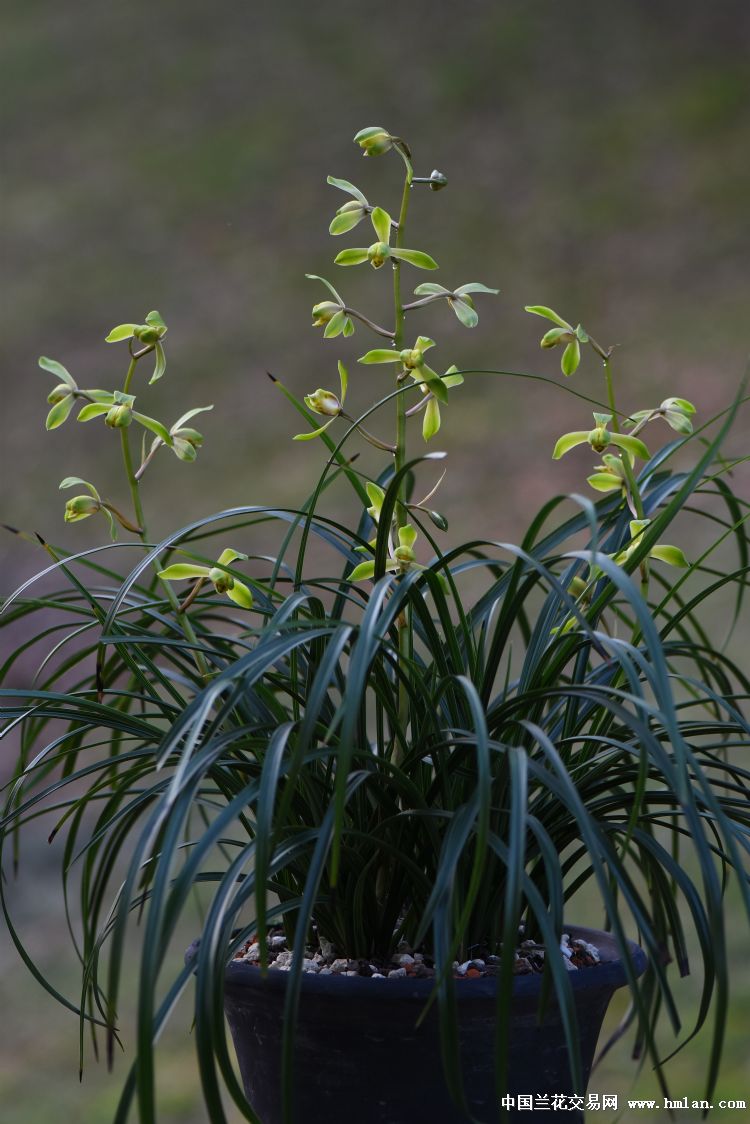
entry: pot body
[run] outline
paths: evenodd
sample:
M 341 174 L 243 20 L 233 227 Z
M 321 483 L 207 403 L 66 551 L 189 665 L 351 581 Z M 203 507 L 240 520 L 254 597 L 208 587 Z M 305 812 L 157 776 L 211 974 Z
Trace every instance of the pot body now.
M 453 1104 L 442 1076 L 439 1024 L 435 1005 L 419 1027 L 416 1023 L 433 988 L 433 980 L 376 979 L 304 975 L 295 1039 L 292 1085 L 295 1124 L 465 1124 L 491 1124 L 502 1119 L 494 1072 L 495 1022 L 495 980 L 457 981 L 462 1069 L 469 1116 Z M 225 1008 L 248 1100 L 264 1124 L 282 1124 L 281 1061 L 286 972 L 271 969 L 264 979 L 258 967 L 237 961 L 226 970 Z M 541 976 L 524 976 L 514 979 L 513 1009 L 509 1025 L 509 1066 L 505 1092 L 514 1098 L 509 1119 L 530 1121 L 529 1096 L 533 1096 L 533 1109 L 553 1118 L 553 1097 L 583 1092 L 572 1087 L 565 1037 L 556 1003 L 550 1000 L 543 1024 L 537 1019 Z M 571 974 L 579 1028 L 584 1081 L 588 1080 L 605 1012 L 613 993 L 626 982 L 625 972 L 610 934 L 571 926 L 569 932 L 598 946 L 603 963 Z M 632 964 L 637 975 L 645 969 L 646 957 L 639 947 L 631 943 Z M 566 1106 L 565 1119 L 582 1122 L 583 1113 Z

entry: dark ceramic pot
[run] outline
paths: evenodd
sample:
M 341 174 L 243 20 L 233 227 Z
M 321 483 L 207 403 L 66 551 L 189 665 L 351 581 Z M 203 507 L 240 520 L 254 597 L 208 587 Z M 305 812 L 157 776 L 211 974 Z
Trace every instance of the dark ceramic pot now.
M 293 1064 L 294 1119 L 296 1124 L 462 1124 L 472 1121 L 491 1124 L 501 1119 L 494 1074 L 495 983 L 493 979 L 457 981 L 462 1067 L 470 1117 L 454 1106 L 442 1077 L 438 1021 L 434 1006 L 418 1029 L 415 1024 L 432 989 L 433 981 L 308 975 L 303 976 Z M 235 1045 L 247 1097 L 264 1124 L 282 1123 L 281 1072 L 282 1019 L 287 973 L 272 969 L 264 978 L 257 967 L 240 961 L 230 965 L 226 972 L 225 1011 Z M 538 1024 L 539 975 L 515 978 L 507 1092 L 517 1102 L 510 1109 L 510 1120 L 528 1121 L 548 1103 L 544 1119 L 554 1118 L 553 1096 L 582 1092 L 572 1088 L 565 1038 L 556 1004 L 551 1001 L 543 1024 Z M 613 937 L 601 931 L 570 927 L 569 932 L 598 946 L 602 961 L 598 966 L 570 973 L 578 1019 L 584 1080 L 588 1080 L 606 1009 L 614 992 L 627 980 Z M 645 970 L 647 956 L 631 942 L 632 965 L 637 976 Z M 583 1121 L 583 1114 L 571 1105 L 563 1110 L 566 1121 Z M 529 1094 L 534 1096 L 534 1109 L 529 1110 Z

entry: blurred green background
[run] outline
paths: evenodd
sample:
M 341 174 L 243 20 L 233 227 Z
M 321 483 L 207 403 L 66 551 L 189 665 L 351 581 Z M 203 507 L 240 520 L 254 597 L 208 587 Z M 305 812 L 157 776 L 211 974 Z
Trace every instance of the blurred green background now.
M 440 306 L 429 309 L 413 328 L 438 338 L 437 363 L 556 375 L 559 356 L 538 351 L 541 323 L 522 312 L 525 303 L 547 303 L 617 348 L 616 367 L 625 407 L 640 408 L 675 393 L 695 400 L 703 419 L 731 398 L 746 367 L 750 297 L 750 7 L 745 0 L 706 4 L 662 0 L 539 2 L 302 3 L 172 0 L 124 2 L 5 0 L 0 41 L 2 168 L 0 337 L 2 521 L 72 549 L 99 541 L 93 522 L 65 528 L 57 483 L 69 473 L 92 479 L 114 498 L 124 495 L 109 434 L 102 425 L 43 432 L 50 378 L 35 368 L 40 352 L 61 360 L 84 386 L 114 386 L 122 376 L 123 350 L 102 343 L 108 328 L 158 307 L 169 324 L 167 376 L 138 405 L 169 422 L 192 405 L 216 404 L 200 425 L 207 442 L 193 467 L 163 455 L 144 488 L 155 534 L 226 505 L 301 502 L 322 461 L 322 449 L 288 440 L 301 426 L 264 373 L 270 369 L 298 394 L 335 383 L 335 359 L 356 357 L 370 344 L 362 328 L 351 342 L 325 343 L 309 325 L 309 308 L 326 294 L 304 272 L 339 280 L 356 307 L 387 316 L 388 286 L 368 270 L 344 272 L 331 264 L 333 253 L 361 238 L 328 239 L 327 224 L 344 197 L 324 183 L 328 173 L 354 180 L 378 203 L 396 209 L 400 171 L 393 158 L 363 162 L 350 138 L 362 126 L 379 123 L 409 140 L 420 175 L 437 166 L 450 180 L 444 193 L 421 192 L 413 199 L 408 244 L 434 253 L 445 285 L 477 279 L 502 290 L 500 298 L 479 298 L 480 327 L 469 333 Z M 506 540 L 518 537 L 529 515 L 551 492 L 582 488 L 581 462 L 572 457 L 553 469 L 548 454 L 560 431 L 586 426 L 587 407 L 546 385 L 478 375 L 452 399 L 438 444 L 451 454 L 439 504 L 450 520 L 451 543 L 475 533 Z M 0 1007 L 7 1013 L 0 1045 L 0 1117 L 8 1124 L 34 1124 L 65 1112 L 84 1124 L 110 1121 L 118 1084 L 91 1062 L 78 1086 L 76 1019 L 55 1008 L 16 963 L 10 940 L 0 942 Z M 55 878 L 60 848 L 38 843 L 25 853 L 23 887 L 10 891 L 27 937 L 61 986 L 74 997 L 76 985 Z M 747 926 L 738 913 L 727 1056 L 718 1095 L 750 1098 L 750 1064 L 744 1031 L 750 1011 Z M 188 1010 L 165 1038 L 162 1101 L 164 1124 L 203 1124 L 192 1063 Z M 45 558 L 31 544 L 8 535 L 0 539 L 3 594 Z M 631 1078 L 626 1048 L 618 1047 L 590 1087 L 624 1096 Z M 699 1095 L 700 1045 L 690 1047 L 673 1065 L 673 1096 Z M 352 401 L 365 404 L 382 369 L 352 371 Z M 575 384 L 596 395 L 597 366 L 587 356 Z M 747 423 L 733 435 L 731 452 L 747 452 Z M 649 1096 L 650 1077 L 642 1075 L 635 1095 Z M 0 772 L 7 772 L 9 751 L 0 744 Z

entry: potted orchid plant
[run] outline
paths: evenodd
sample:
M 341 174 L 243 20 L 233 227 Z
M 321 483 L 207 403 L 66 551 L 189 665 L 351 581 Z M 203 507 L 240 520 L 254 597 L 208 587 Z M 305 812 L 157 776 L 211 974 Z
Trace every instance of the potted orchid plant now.
M 193 426 L 204 405 L 164 423 L 144 411 L 143 366 L 154 382 L 166 373 L 166 324 L 158 311 L 111 329 L 105 340 L 128 354 L 120 389 L 86 388 L 56 360 L 39 361 L 56 378 L 46 428 L 102 422 L 120 439 L 127 503 L 75 475 L 63 478 L 68 523 L 103 517 L 112 541 L 71 555 L 42 540 L 49 563 L 3 603 L 3 623 L 42 638 L 45 656 L 33 687 L 11 682 L 19 645 L 4 666 L 3 731 L 20 730 L 20 751 L 0 822 L 6 854 L 44 813 L 53 815 L 64 885 L 78 878 L 82 987 L 77 1016 L 114 1051 L 125 954 L 140 919 L 137 1051 L 115 1121 L 156 1121 L 154 1045 L 180 994 L 195 983 L 195 1034 L 207 1113 L 224 1122 L 222 1085 L 249 1121 L 495 1121 L 527 1108 L 523 1095 L 582 1119 L 586 1084 L 608 999 L 617 987 L 629 988 L 635 1049 L 666 1079 L 655 1027 L 663 1017 L 679 1032 L 679 996 L 671 972 L 687 973 L 690 943 L 696 944 L 703 993 L 694 1029 L 711 1037 L 706 1095 L 716 1085 L 728 993 L 724 895 L 733 880 L 748 913 L 747 679 L 716 630 L 715 605 L 730 602 L 739 620 L 747 578 L 746 501 L 732 493 L 724 444 L 737 407 L 705 421 L 673 387 L 646 403 L 621 402 L 611 351 L 581 325 L 540 304 L 526 310 L 546 322 L 540 345 L 561 355 L 562 382 L 599 365 L 604 379 L 586 390 L 594 410 L 549 453 L 580 458 L 583 494 L 549 500 L 517 546 L 476 537 L 455 545 L 438 499 L 443 407 L 485 373 L 433 361 L 435 341 L 410 329 L 423 307 L 441 304 L 469 330 L 498 290 L 478 281 L 446 286 L 429 281 L 439 263 L 408 239 L 409 206 L 415 194 L 447 186 L 440 171 L 418 177 L 409 144 L 384 128 L 371 127 L 354 137 L 366 157 L 396 159 L 404 173 L 399 206 L 391 212 L 344 178 L 328 182 L 347 197 L 330 222 L 330 234 L 363 242 L 335 255 L 344 282 L 308 274 L 323 290 L 312 314 L 338 369 L 334 387 L 296 389 L 274 376 L 276 386 L 305 422 L 294 438 L 326 449 L 319 481 L 298 510 L 237 505 L 156 537 L 149 532 L 143 491 L 163 455 L 195 462 L 204 436 Z M 393 316 L 383 326 L 342 296 L 349 267 L 367 267 L 393 287 Z M 206 904 L 199 937 L 180 974 L 166 977 L 166 952 L 197 889 Z M 350 525 L 323 513 L 326 491 L 341 484 L 351 490 L 354 514 Z M 352 410 L 349 389 L 363 368 L 382 393 L 363 410 Z M 271 522 L 280 528 L 278 549 L 270 560 L 254 546 L 254 530 Z M 360 443 L 380 451 L 381 469 L 367 474 L 355 462 Z M 39 982 L 54 991 L 26 950 L 2 898 L 13 937 Z M 225 1010 L 237 1047 L 243 1084 L 236 1077 L 225 1026 Z M 684 531 L 689 519 L 717 532 L 709 539 Z M 392 1060 L 406 1049 L 414 1059 L 408 1073 Z

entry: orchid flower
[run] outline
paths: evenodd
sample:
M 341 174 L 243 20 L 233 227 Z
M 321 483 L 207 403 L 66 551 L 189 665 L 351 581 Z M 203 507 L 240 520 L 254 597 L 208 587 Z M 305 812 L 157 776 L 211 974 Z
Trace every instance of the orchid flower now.
M 335 263 L 344 266 L 351 266 L 369 261 L 373 268 L 380 268 L 388 260 L 403 261 L 422 269 L 437 269 L 438 265 L 431 256 L 421 251 L 390 246 L 390 237 L 392 220 L 389 214 L 380 207 L 375 207 L 371 213 L 370 218 L 378 240 L 369 247 L 350 248 L 342 251 L 334 258 Z
M 179 581 L 189 579 L 198 579 L 189 597 L 191 601 L 202 584 L 207 580 L 212 583 L 217 593 L 224 594 L 242 608 L 250 610 L 254 604 L 250 588 L 227 571 L 227 567 L 236 560 L 246 560 L 248 556 L 227 547 L 222 553 L 215 564 L 211 567 L 189 563 L 175 563 L 158 572 L 158 576 L 165 581 Z

